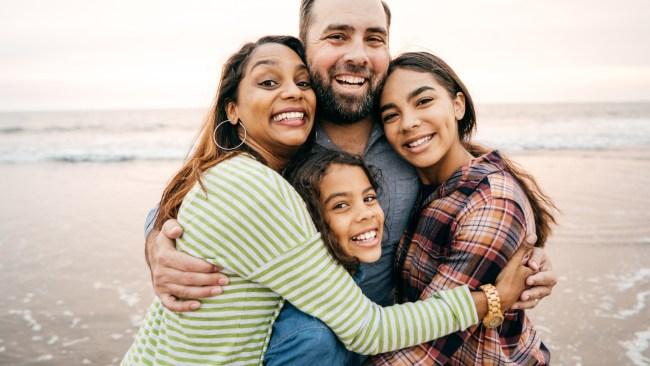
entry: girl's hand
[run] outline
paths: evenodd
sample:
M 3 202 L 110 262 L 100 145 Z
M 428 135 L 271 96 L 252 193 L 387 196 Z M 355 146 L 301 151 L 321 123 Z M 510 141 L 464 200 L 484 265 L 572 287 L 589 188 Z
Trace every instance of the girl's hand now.
M 525 265 L 532 250 L 530 246 L 522 245 L 515 253 L 497 277 L 495 285 L 501 300 L 501 311 L 509 310 L 518 300 L 522 292 L 527 288 L 526 279 L 536 271 Z
M 534 248 L 530 258 L 527 263 L 527 266 L 534 270 L 534 274 L 527 278 L 527 282 L 528 288 L 522 294 L 518 302 L 513 305 L 512 309 L 531 309 L 538 305 L 540 300 L 551 294 L 553 288 L 557 283 L 557 277 L 552 269 L 552 265 L 544 249 L 540 248 Z

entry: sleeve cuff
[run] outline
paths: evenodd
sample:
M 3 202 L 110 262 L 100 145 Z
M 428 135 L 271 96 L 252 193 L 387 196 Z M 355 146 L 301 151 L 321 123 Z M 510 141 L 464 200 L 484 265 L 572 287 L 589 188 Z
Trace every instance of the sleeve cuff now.
M 155 221 L 159 211 L 159 207 L 157 204 L 156 207 L 152 208 L 148 213 L 145 219 L 144 228 L 144 233 L 145 239 L 148 237 L 149 233 L 153 230 Z
M 438 292 L 440 296 L 452 310 L 459 330 L 464 330 L 473 325 L 478 324 L 479 320 L 476 308 L 468 286 L 467 285 L 463 285 L 450 290 Z

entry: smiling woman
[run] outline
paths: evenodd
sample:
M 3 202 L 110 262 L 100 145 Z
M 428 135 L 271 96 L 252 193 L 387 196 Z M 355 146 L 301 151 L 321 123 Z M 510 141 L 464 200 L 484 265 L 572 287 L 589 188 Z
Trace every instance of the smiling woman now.
M 248 138 L 247 144 L 254 150 L 259 153 L 272 168 L 278 168 L 285 165 L 299 147 L 303 145 L 313 126 L 316 98 L 311 88 L 308 68 L 299 59 L 294 51 L 281 44 L 268 43 L 260 46 L 252 53 L 250 63 L 237 90 L 236 99 L 228 102 L 226 108 L 228 119 L 234 127 L 239 123 L 246 127 Z
M 437 291 L 465 284 L 474 289 L 488 289 L 508 260 L 534 236 L 536 246 L 544 246 L 554 222 L 552 201 L 541 191 L 534 178 L 499 153 L 471 143 L 471 135 L 476 125 L 476 115 L 470 93 L 456 73 L 440 58 L 425 52 L 402 54 L 392 62 L 381 94 L 380 118 L 388 141 L 401 156 L 415 167 L 424 186 L 414 208 L 409 225 L 397 250 L 396 261 L 401 273 L 398 281 L 399 301 L 416 301 L 428 298 Z M 482 324 L 435 341 L 381 356 L 373 361 L 378 365 L 442 364 L 459 365 L 482 364 L 509 365 L 532 365 L 549 364 L 550 354 L 523 310 L 504 312 L 497 306 L 492 306 Z

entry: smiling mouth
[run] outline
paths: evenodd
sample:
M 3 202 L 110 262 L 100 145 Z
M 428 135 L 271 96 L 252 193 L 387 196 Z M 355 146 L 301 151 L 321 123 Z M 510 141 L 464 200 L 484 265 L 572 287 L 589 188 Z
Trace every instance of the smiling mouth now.
M 273 123 L 274 122 L 294 121 L 298 121 L 298 120 L 302 121 L 304 119 L 305 113 L 303 112 L 283 112 L 272 116 Z
M 359 87 L 365 84 L 367 80 L 365 78 L 357 76 L 347 75 L 343 75 L 339 76 L 336 76 L 335 79 L 339 84 L 346 86 L 354 86 Z
M 379 232 L 375 229 L 373 229 L 368 231 L 352 237 L 351 240 L 356 243 L 361 244 L 365 244 L 374 241 L 377 237 Z
M 415 148 L 424 144 L 431 140 L 433 138 L 434 134 L 430 134 L 417 139 L 417 140 L 412 141 L 404 144 L 403 146 L 407 147 L 408 148 Z

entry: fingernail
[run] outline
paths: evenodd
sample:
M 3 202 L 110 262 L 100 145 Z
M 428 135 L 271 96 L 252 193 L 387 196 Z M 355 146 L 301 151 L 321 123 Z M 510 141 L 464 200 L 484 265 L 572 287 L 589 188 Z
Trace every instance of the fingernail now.
M 194 302 L 190 304 L 190 306 L 191 310 L 196 310 L 200 308 L 200 303 L 199 303 Z
M 221 285 L 227 285 L 229 283 L 229 279 L 225 278 L 221 278 L 220 280 L 219 278 L 218 284 Z
M 522 295 L 522 299 L 525 301 L 528 301 L 529 297 L 528 295 L 524 295 L 523 297 Z
M 218 295 L 222 293 L 222 289 L 218 287 L 216 288 L 211 289 L 210 293 L 214 296 L 214 295 Z

